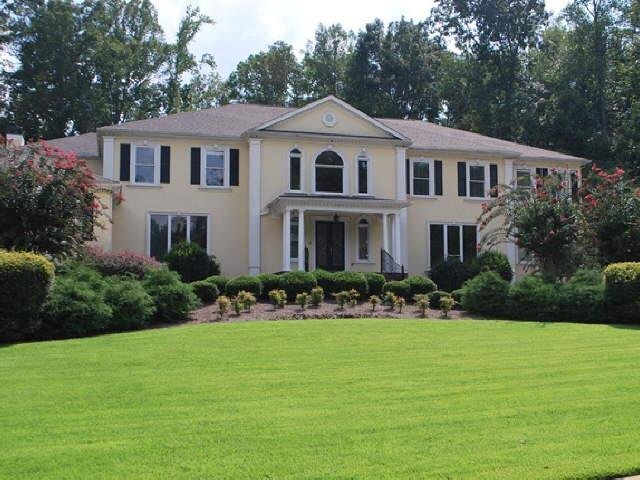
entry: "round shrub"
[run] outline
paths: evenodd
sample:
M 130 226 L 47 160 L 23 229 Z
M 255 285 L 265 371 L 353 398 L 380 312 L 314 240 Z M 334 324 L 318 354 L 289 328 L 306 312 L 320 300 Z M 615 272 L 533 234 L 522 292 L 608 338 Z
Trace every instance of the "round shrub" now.
M 604 299 L 612 321 L 625 322 L 640 322 L 640 262 L 624 262 L 611 264 L 604 269 L 604 280 L 605 284 Z
M 215 275 L 206 278 L 205 281 L 212 284 L 216 285 L 217 289 L 220 294 L 224 292 L 225 292 L 226 286 L 229 280 L 227 277 L 219 275 Z
M 139 279 L 143 278 L 148 270 L 162 267 L 161 263 L 150 257 L 131 251 L 117 252 L 119 253 L 104 252 L 100 247 L 94 246 L 86 246 L 83 251 L 82 260 L 102 274 L 108 276 L 115 276 L 130 275 Z
M 295 299 L 297 294 L 304 293 L 308 293 L 317 286 L 317 282 L 315 276 L 309 272 L 299 271 L 294 271 L 292 272 L 288 272 L 280 275 L 280 289 L 285 291 L 288 299 Z
M 509 296 L 508 307 L 510 316 L 515 319 L 538 321 L 556 321 L 558 314 L 558 285 L 554 283 L 550 283 L 537 276 L 531 275 L 523 278 L 512 287 Z
M 411 289 L 409 284 L 405 281 L 388 281 L 383 286 L 383 295 L 389 292 L 394 294 L 407 300 L 411 299 Z
M 201 280 L 213 275 L 218 275 L 220 272 L 220 268 L 215 256 L 209 256 L 205 249 L 194 243 L 181 242 L 173 246 L 164 258 L 170 270 L 177 271 L 183 282 L 191 282 Z
M 148 325 L 156 311 L 153 299 L 145 290 L 140 281 L 134 280 L 128 278 L 114 277 L 107 280 L 104 295 L 104 301 L 112 309 L 112 318 L 108 328 L 112 330 L 130 330 L 143 328 Z
M 362 273 L 341 271 L 334 274 L 335 285 L 335 289 L 340 292 L 343 291 L 347 291 L 356 290 L 362 298 L 367 295 L 369 289 L 367 281 L 365 277 Z
M 262 273 L 257 276 L 262 284 L 262 295 L 263 299 L 268 299 L 268 293 L 273 290 L 278 290 L 280 287 L 280 278 L 278 275 L 271 273 Z
M 105 303 L 104 294 L 106 285 L 102 281 L 98 289 L 98 281 L 83 281 L 71 276 L 62 276 L 57 279 L 43 308 L 44 330 L 47 336 L 58 337 L 79 337 L 105 332 L 111 324 L 113 316 L 112 308 Z
M 462 297 L 464 290 L 462 289 L 459 289 L 452 291 L 450 294 L 456 303 L 456 304 L 460 305 L 462 302 Z
M 318 269 L 313 272 L 312 273 L 317 281 L 317 285 L 323 288 L 324 292 L 329 295 L 337 292 L 335 285 L 335 274 L 321 269 Z
M 501 277 L 496 272 L 488 271 L 480 274 L 467 282 L 463 290 L 462 299 L 462 308 L 471 312 L 494 315 L 503 315 L 506 311 L 507 302 L 509 297 L 510 284 Z
M 369 287 L 369 295 L 375 295 L 380 296 L 383 292 L 383 286 L 386 281 L 385 277 L 381 273 L 369 272 L 364 274 L 366 279 Z
M 557 319 L 561 321 L 580 322 L 585 322 L 590 323 L 597 322 L 601 322 L 605 316 L 604 305 L 604 283 L 602 277 L 602 272 L 591 270 L 579 271 L 568 281 L 560 286 L 557 296 L 555 297 L 558 301 L 557 310 Z
M 440 301 L 442 297 L 449 297 L 453 298 L 451 294 L 447 292 L 438 290 L 437 290 L 430 293 L 429 296 L 430 307 L 434 309 L 440 309 Z
M 155 317 L 158 321 L 175 323 L 184 320 L 190 312 L 199 306 L 199 301 L 190 285 L 183 283 L 177 273 L 166 269 L 150 270 L 145 276 L 143 284 L 146 291 L 153 299 L 156 309 Z
M 14 341 L 34 333 L 39 325 L 39 317 L 42 306 L 45 301 L 54 277 L 54 265 L 43 256 L 31 253 L 19 252 L 0 252 L 0 341 Z
M 472 276 L 475 276 L 485 271 L 494 271 L 500 275 L 505 280 L 509 282 L 513 279 L 513 272 L 507 256 L 503 253 L 495 251 L 486 251 L 477 256 L 471 263 L 470 268 Z
M 193 282 L 190 284 L 194 292 L 198 297 L 202 303 L 207 304 L 211 303 L 217 300 L 219 295 L 219 291 L 217 285 L 206 280 L 201 280 L 199 281 Z
M 258 277 L 250 275 L 242 275 L 229 280 L 225 288 L 225 294 L 228 296 L 236 296 L 241 291 L 245 291 L 250 293 L 257 297 L 261 295 L 263 286 Z
M 416 295 L 423 294 L 428 294 L 432 292 L 437 290 L 437 286 L 434 281 L 428 278 L 418 275 L 413 275 L 408 277 L 405 281 L 409 284 L 411 291 L 411 298 Z
M 457 289 L 461 288 L 464 282 L 471 278 L 471 273 L 468 265 L 459 261 L 458 259 L 450 259 L 436 263 L 432 268 L 430 275 L 431 279 L 435 282 L 439 289 L 450 292 Z

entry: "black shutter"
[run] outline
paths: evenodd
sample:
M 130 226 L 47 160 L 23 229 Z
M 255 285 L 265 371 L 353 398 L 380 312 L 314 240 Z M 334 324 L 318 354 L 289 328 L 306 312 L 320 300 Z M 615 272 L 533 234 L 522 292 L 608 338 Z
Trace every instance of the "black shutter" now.
M 120 144 L 120 181 L 130 181 L 130 172 L 131 150 L 131 144 Z
M 201 181 L 201 149 L 197 147 L 191 147 L 191 185 L 200 185 Z
M 166 184 L 170 183 L 170 146 L 161 146 L 161 152 L 160 175 L 160 182 Z
M 438 160 L 435 160 L 434 163 L 435 188 L 435 195 L 439 196 L 443 195 L 443 188 L 442 165 L 442 161 Z
M 490 196 L 493 197 L 497 197 L 498 193 L 496 188 L 498 184 L 498 168 L 497 164 L 490 164 L 490 176 L 489 174 L 490 180 Z
M 239 149 L 230 149 L 230 186 L 239 186 Z
M 466 162 L 457 162 L 458 176 L 458 196 L 467 196 L 467 190 L 466 167 Z
M 411 166 L 411 162 L 409 158 L 407 158 L 406 161 L 406 194 L 411 194 L 411 170 L 410 172 Z

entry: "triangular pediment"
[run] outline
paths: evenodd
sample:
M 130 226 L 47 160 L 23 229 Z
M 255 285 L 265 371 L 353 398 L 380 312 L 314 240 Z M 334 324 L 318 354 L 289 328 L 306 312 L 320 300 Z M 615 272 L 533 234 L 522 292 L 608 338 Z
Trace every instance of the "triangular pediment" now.
M 334 96 L 329 96 L 271 120 L 253 129 L 254 131 L 341 136 L 350 137 L 383 139 L 407 141 L 406 137 Z

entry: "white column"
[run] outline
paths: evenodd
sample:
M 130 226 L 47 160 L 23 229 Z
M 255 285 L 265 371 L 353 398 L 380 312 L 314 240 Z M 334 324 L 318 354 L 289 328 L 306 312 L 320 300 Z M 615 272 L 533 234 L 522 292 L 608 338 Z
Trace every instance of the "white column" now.
M 115 141 L 114 137 L 105 136 L 103 139 L 103 167 L 102 176 L 109 179 L 115 180 Z
M 250 139 L 249 152 L 249 186 L 248 184 L 249 195 L 249 273 L 253 275 L 259 274 L 261 270 L 261 230 L 260 226 L 261 220 L 260 216 L 261 204 L 261 139 Z
M 291 213 L 289 209 L 286 209 L 283 214 L 283 243 L 282 248 L 283 256 L 282 271 L 289 271 L 291 263 L 290 252 Z
M 403 251 L 401 243 L 401 229 L 400 214 L 393 214 L 393 256 L 396 263 L 402 263 L 402 253 Z
M 382 217 L 383 231 L 382 236 L 383 234 L 383 248 L 388 254 L 389 252 L 389 245 L 388 224 L 388 215 L 387 213 L 383 213 Z
M 506 242 L 506 254 L 514 274 L 513 280 L 516 280 L 517 254 L 517 248 L 514 242 Z M 511 185 L 514 180 L 514 167 L 512 159 L 505 159 L 505 172 L 504 185 Z
M 396 199 L 402 201 L 407 201 L 406 184 L 406 148 L 402 147 L 396 147 Z M 403 265 L 407 268 L 409 260 L 408 255 L 408 246 L 407 219 L 408 215 L 407 208 L 403 208 L 400 213 L 399 224 L 399 236 L 398 243 L 400 247 L 400 253 L 394 261 Z
M 304 209 L 299 209 L 298 212 L 298 270 L 304 271 L 305 267 L 305 253 L 304 218 Z

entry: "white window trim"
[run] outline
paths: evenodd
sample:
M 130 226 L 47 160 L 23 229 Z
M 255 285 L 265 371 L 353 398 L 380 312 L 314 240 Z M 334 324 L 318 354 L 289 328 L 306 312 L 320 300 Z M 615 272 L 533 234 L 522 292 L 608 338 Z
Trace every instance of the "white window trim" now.
M 201 180 L 200 188 L 213 189 L 228 189 L 230 181 L 230 146 L 211 145 L 201 146 L 200 176 Z M 212 151 L 223 152 L 224 156 L 224 166 L 223 185 L 207 185 L 206 180 L 206 157 L 208 151 Z
M 435 198 L 435 191 L 434 158 L 428 158 L 420 157 L 418 158 L 411 158 L 410 165 L 410 196 L 418 198 Z M 428 163 L 429 167 L 429 195 L 422 195 L 414 193 L 414 163 Z
M 130 183 L 141 186 L 156 186 L 160 185 L 160 145 L 146 142 L 141 143 L 136 143 L 132 144 L 132 157 L 130 163 Z M 137 152 L 138 148 L 152 148 L 154 153 L 154 179 L 153 183 L 145 182 L 136 182 L 135 177 L 137 158 Z
M 298 248 L 292 248 L 291 245 L 294 241 L 297 245 L 299 238 L 297 232 L 294 236 L 293 232 L 294 220 L 299 230 L 300 226 L 299 221 L 299 213 L 291 213 L 290 220 L 290 241 L 289 239 L 290 246 L 290 250 L 289 257 L 292 262 L 298 262 Z
M 328 147 L 316 152 L 314 156 L 312 170 L 312 193 L 318 195 L 348 195 L 349 191 L 348 184 L 348 176 L 347 172 L 348 166 L 344 155 L 339 151 Z M 342 168 L 342 192 L 334 192 L 318 191 L 316 188 L 316 170 L 317 166 L 316 164 L 318 156 L 326 151 L 332 151 L 338 155 L 339 155 L 343 163 L 342 167 L 326 167 L 327 168 Z
M 466 198 L 470 200 L 488 200 L 490 197 L 490 164 L 488 161 L 480 160 L 475 160 L 471 161 L 466 161 L 466 187 L 467 193 Z M 478 166 L 484 167 L 484 178 L 485 192 L 484 196 L 480 197 L 471 196 L 471 187 L 470 168 Z
M 372 169 L 373 163 L 372 159 L 369 153 L 364 148 L 356 154 L 354 163 L 355 165 L 355 182 L 356 184 L 355 195 L 360 196 L 368 197 L 369 196 L 374 196 L 373 187 L 373 173 Z M 360 156 L 366 157 L 367 167 L 367 193 L 360 193 L 359 172 L 359 161 L 362 160 Z
M 150 256 L 151 217 L 164 215 L 168 217 L 167 253 L 171 248 L 171 223 L 172 217 L 187 217 L 187 242 L 190 242 L 190 230 L 191 216 L 195 216 L 206 217 L 207 221 L 207 228 L 206 251 L 210 256 L 212 253 L 212 237 L 211 233 L 212 229 L 212 219 L 210 214 L 201 213 L 165 212 L 154 211 L 147 213 L 147 218 L 146 233 L 145 237 L 146 241 L 146 255 Z
M 305 172 L 304 163 L 304 150 L 297 145 L 295 145 L 288 151 L 286 160 L 287 172 L 287 191 L 291 193 L 301 193 L 305 191 L 304 172 Z M 291 188 L 291 157 L 293 150 L 297 149 L 300 153 L 300 188 L 296 190 Z
M 368 264 L 372 263 L 371 256 L 371 240 L 372 222 L 368 217 L 362 216 L 356 219 L 355 230 L 356 243 L 355 247 L 356 253 L 356 258 L 355 263 L 360 264 Z M 367 223 L 368 238 L 367 247 L 367 258 L 360 258 L 360 221 L 365 220 Z
M 514 184 L 516 188 L 532 189 L 535 188 L 536 182 L 536 167 L 532 167 L 520 165 L 514 165 Z M 531 187 L 521 187 L 517 184 L 518 178 L 518 172 L 522 172 L 524 171 L 528 171 L 530 176 Z
M 430 271 L 432 266 L 430 235 L 430 230 L 432 225 L 443 225 L 443 248 L 444 260 L 448 260 L 448 227 L 456 226 L 460 228 L 460 243 L 459 247 L 460 251 L 460 261 L 464 263 L 464 248 L 463 250 L 464 241 L 462 228 L 465 226 L 472 226 L 476 228 L 476 245 L 479 243 L 480 235 L 479 229 L 477 223 L 467 222 L 455 222 L 433 221 L 429 221 L 427 224 L 427 229 L 426 233 L 427 237 L 427 267 L 426 271 Z

